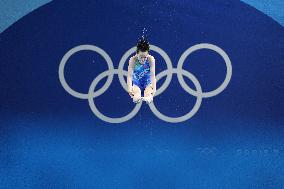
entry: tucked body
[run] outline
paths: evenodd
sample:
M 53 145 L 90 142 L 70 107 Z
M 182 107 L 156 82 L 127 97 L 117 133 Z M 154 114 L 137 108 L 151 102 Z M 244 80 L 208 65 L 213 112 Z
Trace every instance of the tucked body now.
M 155 65 L 155 60 L 153 56 L 149 54 L 149 44 L 144 38 L 138 42 L 136 54 L 129 59 L 128 72 L 127 82 L 129 95 L 133 98 L 133 102 L 137 103 L 142 101 L 140 100 L 144 99 L 147 103 L 149 103 L 153 101 L 153 97 L 156 91 Z

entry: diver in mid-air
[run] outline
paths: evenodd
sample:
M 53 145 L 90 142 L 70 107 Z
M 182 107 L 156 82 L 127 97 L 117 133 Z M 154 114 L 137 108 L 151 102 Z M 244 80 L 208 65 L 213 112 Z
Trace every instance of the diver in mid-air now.
M 150 48 L 149 42 L 147 40 L 143 35 L 139 40 L 137 44 L 136 54 L 129 59 L 128 72 L 127 80 L 128 92 L 131 97 L 132 98 L 134 103 L 140 103 L 143 99 L 148 104 L 152 102 L 156 91 L 155 65 L 155 60 L 153 56 L 149 54 Z M 141 93 L 143 93 L 144 97 L 141 97 Z

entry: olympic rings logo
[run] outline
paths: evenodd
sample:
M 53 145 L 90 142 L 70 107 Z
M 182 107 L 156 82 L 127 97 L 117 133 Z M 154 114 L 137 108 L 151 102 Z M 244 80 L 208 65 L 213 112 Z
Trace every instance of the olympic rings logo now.
M 197 99 L 194 106 L 191 111 L 184 115 L 179 117 L 170 117 L 160 113 L 152 101 L 149 105 L 151 111 L 159 118 L 167 122 L 176 123 L 186 121 L 196 114 L 201 105 L 202 99 L 216 96 L 224 90 L 230 82 L 232 74 L 232 65 L 229 57 L 222 49 L 215 45 L 206 43 L 200 43 L 202 44 L 197 44 L 187 49 L 181 56 L 178 62 L 177 68 L 173 68 L 172 63 L 167 53 L 160 48 L 154 45 L 151 45 L 151 49 L 161 55 L 165 61 L 168 69 L 161 72 L 155 77 L 157 82 L 166 75 L 166 80 L 156 92 L 155 96 L 157 96 L 164 92 L 169 85 L 173 74 L 177 74 L 178 81 L 183 89 L 190 94 L 196 97 Z M 59 74 L 59 79 L 64 89 L 71 95 L 80 99 L 87 99 L 91 109 L 96 116 L 102 120 L 111 123 L 121 123 L 129 120 L 137 114 L 143 103 L 137 103 L 132 111 L 128 115 L 118 118 L 107 117 L 98 110 L 93 99 L 103 94 L 109 87 L 112 82 L 114 74 L 118 74 L 119 81 L 126 92 L 127 92 L 127 84 L 123 77 L 127 75 L 127 71 L 123 70 L 125 62 L 128 62 L 128 57 L 132 55 L 136 50 L 135 46 L 128 50 L 122 57 L 119 63 L 118 69 L 114 69 L 113 63 L 109 55 L 102 49 L 93 45 L 79 45 L 69 50 L 63 57 L 60 63 L 58 72 Z M 74 54 L 80 51 L 84 51 L 85 50 L 89 50 L 100 54 L 105 60 L 108 66 L 108 70 L 101 73 L 94 79 L 89 88 L 88 93 L 81 93 L 74 90 L 67 84 L 64 74 L 64 68 L 69 58 Z M 226 67 L 226 75 L 222 84 L 214 90 L 207 92 L 203 92 L 200 84 L 196 77 L 191 73 L 182 68 L 185 60 L 191 53 L 201 49 L 209 49 L 214 51 L 220 55 L 224 59 Z M 108 75 L 107 80 L 103 87 L 96 91 L 94 90 L 99 81 Z M 185 82 L 183 76 L 185 76 L 191 80 L 195 86 L 196 90 L 191 89 Z

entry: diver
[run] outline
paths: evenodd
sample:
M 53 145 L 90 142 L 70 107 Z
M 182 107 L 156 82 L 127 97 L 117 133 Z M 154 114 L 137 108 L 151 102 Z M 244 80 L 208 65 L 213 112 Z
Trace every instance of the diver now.
M 144 102 L 145 100 L 147 104 L 151 103 L 156 92 L 156 88 L 155 67 L 155 60 L 153 56 L 149 54 L 150 48 L 149 42 L 147 40 L 143 35 L 139 40 L 137 44 L 136 54 L 129 59 L 128 71 L 127 82 L 128 92 L 134 103 L 139 103 L 143 100 Z M 143 96 L 142 98 L 141 94 L 142 92 Z

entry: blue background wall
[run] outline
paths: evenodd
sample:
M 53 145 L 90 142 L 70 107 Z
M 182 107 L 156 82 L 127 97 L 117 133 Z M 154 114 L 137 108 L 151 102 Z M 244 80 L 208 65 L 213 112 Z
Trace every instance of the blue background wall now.
M 283 77 L 284 65 L 284 28 L 276 21 L 245 3 L 237 1 L 201 1 L 193 0 L 185 3 L 178 3 L 174 1 L 158 1 L 146 3 L 139 1 L 125 1 L 118 4 L 114 1 L 83 1 L 79 4 L 74 1 L 53 1 L 28 14 L 1 33 L 0 58 L 0 97 L 1 101 L 0 112 L 0 147 L 0 187 L 5 188 L 282 188 L 284 171 L 283 147 L 284 81 Z M 198 43 L 212 43 L 224 49 L 232 61 L 233 75 L 228 87 L 218 96 L 204 100 L 198 112 L 193 118 L 181 123 L 174 124 L 165 122 L 156 118 L 147 105 L 143 104 L 138 114 L 128 122 L 117 124 L 106 123 L 95 116 L 90 109 L 86 100 L 79 100 L 69 95 L 62 87 L 58 78 L 58 68 L 61 58 L 69 49 L 82 44 L 93 44 L 102 48 L 110 55 L 116 68 L 121 57 L 128 49 L 134 46 L 144 27 L 148 29 L 150 43 L 157 45 L 168 53 L 175 67 L 180 56 L 187 48 Z M 212 90 L 219 86 L 225 77 L 225 68 L 222 58 L 212 51 L 202 50 L 191 54 L 183 66 L 198 78 L 204 91 Z M 96 53 L 85 51 L 74 55 L 69 61 L 65 71 L 67 80 L 76 91 L 87 92 L 92 79 L 107 69 L 105 61 Z M 196 98 L 183 91 L 175 76 L 165 92 L 154 99 L 160 111 L 170 116 L 179 116 L 188 112 L 192 107 Z M 97 107 L 109 117 L 118 117 L 126 114 L 135 107 L 115 76 L 113 82 L 107 91 L 96 99 Z M 167 68 L 160 55 L 152 52 L 156 59 L 157 74 Z M 158 87 L 162 85 L 163 80 L 158 82 Z

